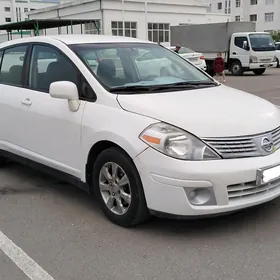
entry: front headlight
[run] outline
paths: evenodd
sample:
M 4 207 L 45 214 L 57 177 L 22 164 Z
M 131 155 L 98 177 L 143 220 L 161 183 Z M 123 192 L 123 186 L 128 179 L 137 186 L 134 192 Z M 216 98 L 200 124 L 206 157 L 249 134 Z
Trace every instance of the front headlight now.
M 257 63 L 258 61 L 257 57 L 253 56 L 250 56 L 250 63 Z
M 196 137 L 180 129 L 164 123 L 157 123 L 150 126 L 141 133 L 139 137 L 143 141 L 148 145 L 153 148 L 166 155 L 177 159 L 186 160 L 192 160 L 196 161 L 203 160 L 210 160 L 221 159 L 221 157 L 213 150 Z

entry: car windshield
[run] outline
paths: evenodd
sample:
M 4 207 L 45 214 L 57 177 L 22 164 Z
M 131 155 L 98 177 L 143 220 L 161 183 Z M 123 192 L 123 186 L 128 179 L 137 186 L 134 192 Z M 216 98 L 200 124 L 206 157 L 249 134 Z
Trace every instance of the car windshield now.
M 94 44 L 81 44 L 69 46 L 87 66 L 102 85 L 108 90 L 112 92 L 117 92 L 117 89 L 123 90 L 127 88 L 147 91 L 152 88 L 156 91 L 164 91 L 168 85 L 170 91 L 173 85 L 178 86 L 176 90 L 182 90 L 187 87 L 190 88 L 190 85 L 202 87 L 218 85 L 202 71 L 193 66 L 193 65 L 171 51 L 157 44 L 149 43 L 96 43 Z
M 275 44 L 270 34 L 261 34 L 255 33 L 257 34 L 251 34 L 249 35 L 252 48 L 253 51 L 275 51 Z

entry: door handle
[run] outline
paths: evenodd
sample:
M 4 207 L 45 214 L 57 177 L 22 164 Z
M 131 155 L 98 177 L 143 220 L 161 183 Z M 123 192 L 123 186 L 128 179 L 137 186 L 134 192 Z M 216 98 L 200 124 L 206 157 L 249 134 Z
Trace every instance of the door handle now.
M 27 106 L 31 106 L 32 104 L 31 100 L 28 98 L 27 98 L 21 102 L 22 104 Z
M 236 55 L 236 52 L 231 53 L 234 55 Z

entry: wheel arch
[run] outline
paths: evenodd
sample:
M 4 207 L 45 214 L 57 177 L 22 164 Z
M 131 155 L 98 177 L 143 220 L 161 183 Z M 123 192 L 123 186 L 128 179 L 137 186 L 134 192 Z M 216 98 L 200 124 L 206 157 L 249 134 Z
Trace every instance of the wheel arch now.
M 228 62 L 228 69 L 231 70 L 232 64 L 235 62 L 239 62 L 241 65 L 242 67 L 242 65 L 241 61 L 237 58 L 230 58 L 230 60 Z
M 110 137 L 110 141 L 105 138 L 100 139 L 92 144 L 88 150 L 88 152 L 86 158 L 86 163 L 84 172 L 85 174 L 85 180 L 90 187 L 91 191 L 92 189 L 92 172 L 94 164 L 99 154 L 107 149 L 114 147 L 118 148 L 121 151 L 126 155 L 133 161 L 134 158 L 144 150 L 147 148 L 146 144 L 139 139 L 139 144 L 134 146 L 131 145 L 130 142 L 124 139 L 119 139 L 119 137 Z

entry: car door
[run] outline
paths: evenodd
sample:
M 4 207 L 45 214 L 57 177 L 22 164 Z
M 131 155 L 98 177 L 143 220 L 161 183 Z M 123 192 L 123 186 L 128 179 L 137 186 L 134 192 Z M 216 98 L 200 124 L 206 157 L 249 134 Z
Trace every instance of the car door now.
M 233 35 L 232 37 L 230 51 L 230 56 L 232 59 L 236 59 L 240 61 L 242 65 L 242 67 L 248 67 L 249 65 L 249 50 L 248 52 L 249 46 L 249 42 L 247 37 L 245 36 L 237 36 Z M 246 50 L 246 45 L 244 45 L 247 44 L 247 45 L 248 48 Z M 244 43 L 245 42 L 246 42 L 245 44 Z
M 0 51 L 1 62 L 0 77 L 0 149 L 8 151 L 13 153 L 18 154 L 21 148 L 19 117 L 19 109 L 21 105 L 23 86 L 24 63 L 29 45 L 23 44 L 21 45 L 12 45 Z
M 80 171 L 81 127 L 82 115 L 85 102 L 81 100 L 80 106 L 77 112 L 70 111 L 67 100 L 52 98 L 49 94 L 49 88 L 51 83 L 57 81 L 70 81 L 74 83 L 79 87 L 80 81 L 80 74 L 77 69 L 64 54 L 54 47 L 50 45 L 44 45 L 36 44 L 32 46 L 32 51 L 28 70 L 29 74 L 26 86 L 22 93 L 22 105 L 19 112 L 19 118 L 21 137 L 21 142 L 28 156 L 32 159 L 48 166 L 78 177 L 80 176 Z

